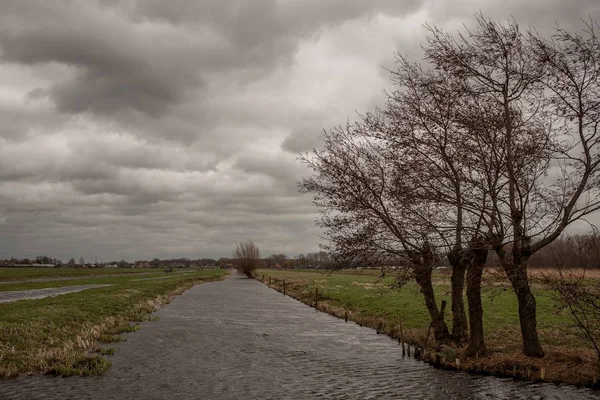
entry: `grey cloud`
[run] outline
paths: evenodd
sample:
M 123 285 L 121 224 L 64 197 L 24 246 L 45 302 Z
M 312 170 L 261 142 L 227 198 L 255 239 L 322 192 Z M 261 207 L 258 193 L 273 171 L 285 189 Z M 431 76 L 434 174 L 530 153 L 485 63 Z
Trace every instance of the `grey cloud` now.
M 295 154 L 303 153 L 319 147 L 322 145 L 322 132 L 316 126 L 311 128 L 303 129 L 296 129 L 281 143 L 281 148 L 285 151 Z
M 82 1 L 62 2 L 50 8 L 47 2 L 35 1 L 26 6 L 10 1 L 0 6 L 4 23 L 0 33 L 0 42 L 4 59 L 29 65 L 52 62 L 63 63 L 76 68 L 71 78 L 65 82 L 56 83 L 50 92 L 61 110 L 74 113 L 87 112 L 110 115 L 129 108 L 153 116 L 166 112 L 169 106 L 182 102 L 187 90 L 201 86 L 204 77 L 214 71 L 233 69 L 261 69 L 261 77 L 279 63 L 292 55 L 300 38 L 311 35 L 322 26 L 335 24 L 379 10 L 383 12 L 410 12 L 421 4 L 417 0 L 406 2 L 380 1 L 370 4 L 360 1 L 302 1 L 278 2 L 274 0 L 238 1 L 141 1 L 135 2 L 102 2 L 113 6 L 112 13 Z M 147 27 L 143 19 L 166 21 L 171 23 L 190 22 L 194 24 L 190 29 Z M 48 14 L 41 17 L 42 10 Z M 136 22 L 132 27 L 130 19 Z
M 40 23 L 28 15 L 21 16 L 28 25 L 14 27 L 5 23 L 0 31 L 0 42 L 4 59 L 28 65 L 47 63 L 61 63 L 75 68 L 70 79 L 55 83 L 49 91 L 62 111 L 76 113 L 88 111 L 101 114 L 111 114 L 119 110 L 130 108 L 148 114 L 160 114 L 169 106 L 182 100 L 186 90 L 202 85 L 193 67 L 185 68 L 186 61 L 194 65 L 194 57 L 189 55 L 187 46 L 178 46 L 168 43 L 158 48 L 150 40 L 159 40 L 148 32 L 131 31 L 124 21 L 99 15 L 99 20 L 73 18 L 70 9 L 57 7 L 44 23 Z M 7 13 L 4 20 L 15 16 Z
M 48 95 L 47 91 L 43 88 L 36 88 L 25 94 L 27 95 L 26 96 L 27 100 L 35 100 L 43 98 L 47 96 Z
M 306 171 L 295 161 L 294 157 L 286 154 L 278 154 L 274 156 L 267 154 L 256 153 L 242 154 L 235 163 L 233 167 L 250 175 L 254 175 L 259 174 L 270 178 L 277 184 L 282 184 L 291 183 L 295 185 L 296 181 L 302 177 L 301 173 Z

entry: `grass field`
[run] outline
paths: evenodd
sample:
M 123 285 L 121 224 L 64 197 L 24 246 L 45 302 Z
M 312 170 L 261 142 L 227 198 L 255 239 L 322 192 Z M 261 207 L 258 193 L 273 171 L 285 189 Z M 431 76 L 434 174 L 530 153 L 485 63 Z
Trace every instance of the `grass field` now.
M 372 327 L 395 338 L 399 336 L 401 322 L 406 342 L 416 345 L 424 345 L 430 320 L 421 294 L 416 284 L 411 282 L 400 288 L 390 288 L 395 278 L 391 275 L 380 279 L 378 271 L 368 270 L 360 271 L 341 271 L 335 272 L 308 270 L 260 270 L 257 274 L 259 279 L 271 280 L 271 285 L 282 291 L 282 281 L 286 279 L 286 291 L 307 304 L 313 304 L 315 291 L 317 287 L 322 310 L 341 317 L 348 309 L 351 319 L 361 324 Z M 595 357 L 591 347 L 571 321 L 565 310 L 559 310 L 550 293 L 539 285 L 533 285 L 537 301 L 539 334 L 548 356 L 541 361 L 527 360 L 530 364 L 551 363 L 553 359 L 561 359 L 565 367 L 573 368 L 577 365 L 587 368 L 596 364 Z M 484 324 L 486 331 L 486 342 L 491 354 L 488 358 L 493 362 L 509 357 L 515 362 L 522 362 L 519 320 L 516 297 L 510 288 L 494 274 L 488 274 L 483 289 Z M 450 298 L 449 272 L 435 272 L 434 284 L 438 305 L 443 300 L 447 300 L 446 320 L 450 329 L 452 321 Z M 569 381 L 566 371 L 560 370 L 557 380 Z M 550 366 L 543 364 L 549 371 Z
M 100 348 L 99 341 L 109 343 L 121 340 L 121 333 L 137 331 L 139 322 L 149 319 L 149 314 L 160 305 L 169 301 L 173 296 L 198 283 L 220 279 L 228 273 L 224 270 L 213 269 L 182 274 L 177 273 L 157 275 L 166 279 L 151 279 L 154 275 L 137 276 L 129 274 L 118 277 L 100 277 L 70 281 L 34 282 L 0 285 L 0 290 L 24 290 L 33 288 L 105 283 L 114 285 L 49 298 L 0 304 L 0 378 L 13 377 L 25 372 L 43 372 L 66 376 L 73 375 L 98 375 L 110 366 L 110 361 L 100 354 L 111 354 L 111 349 Z M 20 271 L 20 278 L 31 271 Z
M 28 290 L 44 288 L 53 288 L 71 286 L 94 284 L 122 284 L 126 282 L 132 283 L 141 280 L 159 280 L 179 278 L 195 272 L 194 271 L 176 272 L 167 274 L 163 271 L 145 274 L 122 274 L 118 276 L 105 276 L 107 275 L 73 277 L 75 279 L 68 279 L 72 277 L 63 277 L 60 280 L 46 281 L 42 278 L 41 280 L 23 281 L 17 281 L 13 283 L 10 281 L 3 281 L 0 285 L 0 292 Z
M 37 278 L 51 278 L 68 277 L 91 276 L 122 274 L 130 274 L 154 272 L 160 272 L 164 270 L 152 268 L 150 269 L 120 268 L 74 268 L 70 267 L 50 268 L 30 268 L 0 267 L 0 281 L 17 280 L 21 280 Z

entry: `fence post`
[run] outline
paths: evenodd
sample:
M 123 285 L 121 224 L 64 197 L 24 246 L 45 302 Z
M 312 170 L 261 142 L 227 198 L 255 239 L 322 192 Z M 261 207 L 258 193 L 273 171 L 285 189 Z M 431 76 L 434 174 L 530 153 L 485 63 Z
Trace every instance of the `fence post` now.
M 346 308 L 345 313 L 345 318 L 344 316 L 345 322 L 348 322 L 348 311 Z
M 286 293 L 286 281 L 287 280 L 283 279 L 283 294 L 285 297 Z
M 271 284 L 271 278 L 269 275 L 269 281 L 268 285 L 270 288 Z
M 318 287 L 316 287 L 315 290 L 315 309 L 318 310 Z
M 400 336 L 402 348 L 402 355 L 404 358 L 405 354 L 405 351 L 403 335 L 403 329 L 400 317 L 399 315 L 398 320 L 400 328 Z

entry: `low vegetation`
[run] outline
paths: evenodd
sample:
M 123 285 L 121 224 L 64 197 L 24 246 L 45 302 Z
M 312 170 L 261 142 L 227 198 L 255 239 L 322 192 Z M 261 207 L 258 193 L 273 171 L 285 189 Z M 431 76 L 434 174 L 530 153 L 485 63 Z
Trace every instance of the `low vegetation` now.
M 437 355 L 451 367 L 456 369 L 456 357 L 461 359 L 461 369 L 534 379 L 540 379 L 544 368 L 544 380 L 588 385 L 593 383 L 594 377 L 600 375 L 594 352 L 586 339 L 570 318 L 570 314 L 555 301 L 554 293 L 536 283 L 534 289 L 538 303 L 538 325 L 542 344 L 547 351 L 547 355 L 540 359 L 521 356 L 519 318 L 516 297 L 506 282 L 493 269 L 487 269 L 484 275 L 482 289 L 483 317 L 489 356 L 468 358 L 464 355 L 465 347 L 449 346 L 437 347 L 431 334 L 427 338 L 430 322 L 429 316 L 417 284 L 409 281 L 400 288 L 393 273 L 382 276 L 377 270 L 349 271 L 279 270 L 259 270 L 256 275 L 282 292 L 285 278 L 286 293 L 314 307 L 315 289 L 318 289 L 319 309 L 342 318 L 348 315 L 349 319 L 400 340 L 401 326 L 405 343 L 428 349 L 430 355 Z M 437 269 L 433 279 L 435 293 L 440 302 L 444 300 L 450 305 L 450 271 Z M 445 317 L 448 323 L 452 323 L 452 313 L 447 313 Z
M 140 327 L 131 321 L 139 322 L 152 319 L 149 313 L 195 284 L 220 279 L 228 273 L 224 270 L 213 269 L 183 274 L 175 274 L 167 279 L 136 280 L 129 276 L 110 278 L 112 286 L 99 288 L 48 298 L 0 304 L 0 378 L 14 377 L 27 372 L 42 372 L 64 376 L 77 375 L 86 376 L 100 374 L 110 367 L 110 361 L 97 354 L 90 352 L 101 351 L 98 341 L 111 342 L 122 340 L 122 333 L 135 331 Z M 99 283 L 91 279 L 76 282 Z

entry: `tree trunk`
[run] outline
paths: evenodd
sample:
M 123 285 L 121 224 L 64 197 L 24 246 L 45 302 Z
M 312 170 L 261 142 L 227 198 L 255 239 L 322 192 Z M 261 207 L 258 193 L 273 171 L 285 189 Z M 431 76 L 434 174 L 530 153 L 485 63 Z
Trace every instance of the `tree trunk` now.
M 483 267 L 483 263 L 478 262 L 477 257 L 469 265 L 467 271 L 467 298 L 469 314 L 469 343 L 465 353 L 469 356 L 483 356 L 487 354 L 487 351 L 484 340 L 483 311 L 481 297 L 481 286 Z
M 432 283 L 432 265 L 421 265 L 416 268 L 416 280 L 419 285 L 425 301 L 425 304 L 428 310 L 431 320 L 435 341 L 441 344 L 450 342 L 450 336 L 448 328 L 443 318 L 440 313 L 435 299 L 435 295 Z
M 521 263 L 517 264 L 504 264 L 503 266 L 509 280 L 518 300 L 518 307 L 523 346 L 523 354 L 530 357 L 540 358 L 544 356 L 544 352 L 541 346 L 538 335 L 537 328 L 536 300 L 531 290 L 530 284 L 527 276 L 526 263 Z
M 451 284 L 451 306 L 453 318 L 452 327 L 452 340 L 458 345 L 464 343 L 468 339 L 467 331 L 468 324 L 464 304 L 464 285 L 466 266 L 461 255 L 453 252 L 448 255 L 448 259 L 452 267 Z

